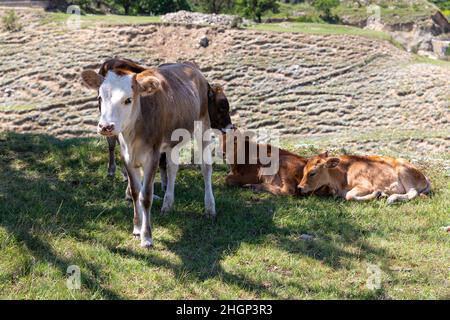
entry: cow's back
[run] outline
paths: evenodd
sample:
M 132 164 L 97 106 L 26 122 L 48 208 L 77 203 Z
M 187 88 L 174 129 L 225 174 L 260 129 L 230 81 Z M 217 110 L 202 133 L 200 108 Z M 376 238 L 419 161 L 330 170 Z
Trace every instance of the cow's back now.
M 206 80 L 199 70 L 189 65 L 188 64 L 166 64 L 156 68 L 156 77 L 161 81 L 161 89 L 151 96 L 141 96 L 141 112 L 144 119 L 145 127 L 139 129 L 146 137 L 157 136 L 162 136 L 162 142 L 169 142 L 173 131 L 177 129 L 185 129 L 191 132 L 194 130 L 194 121 L 202 121 L 204 124 L 208 115 L 208 102 L 207 98 L 208 88 L 208 84 Z M 210 121 L 206 121 L 208 125 Z

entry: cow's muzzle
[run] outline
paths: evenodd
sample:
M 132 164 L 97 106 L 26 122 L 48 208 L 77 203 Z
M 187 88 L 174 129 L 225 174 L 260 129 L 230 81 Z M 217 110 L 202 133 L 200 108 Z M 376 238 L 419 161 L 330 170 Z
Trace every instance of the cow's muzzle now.
M 223 133 L 226 133 L 236 130 L 237 128 L 234 124 L 230 124 L 228 125 L 224 128 L 221 129 L 222 134 Z
M 113 123 L 99 123 L 97 128 L 97 132 L 102 135 L 107 136 L 112 136 L 115 128 L 115 124 Z

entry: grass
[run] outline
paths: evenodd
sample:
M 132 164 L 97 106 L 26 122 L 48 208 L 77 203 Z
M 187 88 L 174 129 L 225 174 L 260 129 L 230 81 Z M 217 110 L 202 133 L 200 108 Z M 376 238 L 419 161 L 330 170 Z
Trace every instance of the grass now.
M 435 10 L 436 8 L 422 0 L 421 3 L 413 4 L 407 1 L 384 1 L 380 9 L 380 16 L 384 24 L 393 24 L 414 22 L 420 19 L 428 18 Z M 289 21 L 302 22 L 318 22 L 322 21 L 320 14 L 312 5 L 307 3 L 291 4 L 287 4 L 283 2 L 279 2 L 279 9 L 277 13 L 267 12 L 263 18 L 289 19 Z M 348 24 L 359 25 L 365 22 L 368 17 L 375 13 L 367 8 L 367 6 L 358 7 L 346 4 L 341 2 L 341 5 L 331 11 L 338 19 Z M 370 2 L 375 4 L 375 1 Z
M 447 61 L 439 59 L 433 59 L 415 54 L 414 55 L 413 63 L 424 63 L 431 64 L 442 67 L 449 68 L 450 68 L 450 61 Z
M 88 27 L 98 25 L 126 25 L 137 24 L 156 23 L 160 22 L 160 16 L 137 16 L 115 15 L 93 15 L 89 14 L 80 16 L 81 24 L 82 27 Z M 73 15 L 68 14 L 64 13 L 46 13 L 42 19 L 42 23 L 47 24 L 51 23 L 62 24 L 67 22 Z
M 320 23 L 287 23 L 281 23 L 261 24 L 250 26 L 249 29 L 264 31 L 279 32 L 296 32 L 309 34 L 326 35 L 354 35 L 383 40 L 392 41 L 392 37 L 388 34 L 389 33 L 363 29 L 355 27 L 340 25 Z
M 231 299 L 275 298 L 326 299 L 334 298 L 355 299 L 448 299 L 449 264 L 449 235 L 438 228 L 449 224 L 450 179 L 440 167 L 426 167 L 425 171 L 433 181 L 434 193 L 432 197 L 390 207 L 383 201 L 364 203 L 346 202 L 331 198 L 295 198 L 277 197 L 224 186 L 225 166 L 216 166 L 213 179 L 218 215 L 217 221 L 213 222 L 202 216 L 203 206 L 202 177 L 197 169 L 183 166 L 177 179 L 175 209 L 168 217 L 159 215 L 160 201 L 154 203 L 152 213 L 155 247 L 150 250 L 141 249 L 138 241 L 131 237 L 132 208 L 123 198 L 126 185 L 118 175 L 113 179 L 106 178 L 107 149 L 104 139 L 74 139 L 61 141 L 49 136 L 34 134 L 0 133 L 0 272 L 0 298 L 43 299 L 117 299 L 166 298 Z M 77 265 L 81 268 L 82 286 L 80 290 L 69 290 L 66 286 L 66 270 L 69 265 Z M 378 265 L 382 271 L 382 288 L 374 291 L 367 289 L 368 265 Z M 314 241 L 302 241 L 299 236 L 305 233 L 316 236 Z M 162 195 L 157 182 L 156 194 Z
M 36 108 L 36 105 L 30 104 L 28 105 L 0 105 L 0 111 L 25 111 L 32 110 Z

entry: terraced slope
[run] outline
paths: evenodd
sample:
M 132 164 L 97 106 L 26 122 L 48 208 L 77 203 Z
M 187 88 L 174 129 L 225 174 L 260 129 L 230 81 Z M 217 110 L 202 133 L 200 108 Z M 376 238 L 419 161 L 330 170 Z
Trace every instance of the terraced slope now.
M 349 35 L 311 35 L 291 33 L 277 33 L 243 30 L 228 30 L 160 25 L 112 26 L 96 26 L 75 30 L 69 29 L 64 25 L 42 24 L 40 15 L 21 12 L 30 22 L 21 33 L 0 34 L 0 130 L 45 132 L 61 137 L 94 135 L 98 114 L 95 95 L 81 86 L 79 75 L 83 68 L 97 68 L 104 59 L 115 56 L 127 57 L 148 65 L 157 65 L 164 62 L 194 60 L 199 64 L 210 81 L 223 84 L 230 99 L 235 123 L 240 127 L 251 129 L 260 128 L 276 129 L 296 144 L 309 143 L 353 150 L 375 151 L 396 149 L 400 153 L 411 153 L 419 157 L 439 155 L 450 149 L 449 127 L 450 117 L 450 69 L 444 66 L 414 63 L 414 57 L 384 41 Z M 198 48 L 198 38 L 206 34 L 210 40 L 210 47 Z

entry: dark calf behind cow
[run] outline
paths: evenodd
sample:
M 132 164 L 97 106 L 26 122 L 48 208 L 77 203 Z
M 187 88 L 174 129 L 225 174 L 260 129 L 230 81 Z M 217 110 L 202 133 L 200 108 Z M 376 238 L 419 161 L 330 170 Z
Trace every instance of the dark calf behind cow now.
M 134 234 L 140 234 L 142 247 L 152 246 L 152 239 L 150 223 L 150 210 L 152 203 L 153 183 L 161 152 L 171 153 L 178 142 L 171 141 L 171 135 L 175 129 L 184 129 L 193 134 L 195 121 L 202 121 L 202 130 L 196 137 L 201 153 L 207 157 L 201 164 L 205 187 L 205 206 L 207 215 L 215 216 L 215 202 L 212 190 L 211 178 L 212 170 L 210 154 L 204 152 L 207 146 L 202 137 L 211 126 L 208 111 L 208 83 L 199 70 L 188 64 L 173 64 L 144 70 L 138 73 L 132 69 L 135 65 L 118 67 L 115 61 L 106 63 L 108 70 L 105 77 L 92 70 L 83 71 L 82 78 L 87 86 L 98 91 L 101 105 L 101 115 L 97 131 L 107 137 L 118 136 L 120 143 L 122 157 L 125 163 L 134 206 Z M 179 166 L 167 156 L 168 182 L 161 212 L 167 212 L 173 205 L 175 177 Z M 139 168 L 143 168 L 144 178 L 142 185 Z
M 223 135 L 222 145 L 223 151 L 226 156 L 231 169 L 225 180 L 226 184 L 232 186 L 242 186 L 249 187 L 256 191 L 265 191 L 277 195 L 281 195 L 300 196 L 298 186 L 303 176 L 303 171 L 308 159 L 282 149 L 266 144 L 259 144 L 252 140 L 236 129 L 233 134 L 229 133 Z M 262 169 L 268 166 L 262 164 L 260 159 L 261 151 L 275 161 L 274 157 L 278 157 L 278 169 L 276 173 L 265 175 Z M 328 187 L 323 187 L 313 193 L 322 196 L 331 194 Z M 237 157 L 240 153 L 245 155 L 244 161 L 240 164 Z M 251 154 L 251 148 L 258 153 L 254 155 Z M 244 142 L 239 145 L 237 138 Z M 226 149 L 233 146 L 233 150 Z

